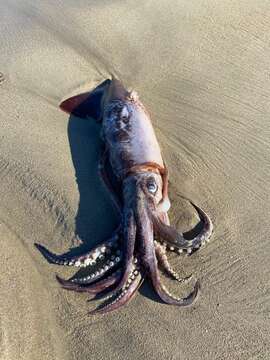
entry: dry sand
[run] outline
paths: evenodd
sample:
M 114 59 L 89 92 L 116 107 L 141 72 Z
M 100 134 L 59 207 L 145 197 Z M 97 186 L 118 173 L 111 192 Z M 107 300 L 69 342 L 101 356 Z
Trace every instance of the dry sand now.
M 270 266 L 269 218 L 270 148 L 270 6 L 269 1 L 238 0 L 212 1 L 123 1 L 117 0 L 0 1 L 0 49 L 0 199 L 1 268 L 0 281 L 0 360 L 39 359 L 177 359 L 181 360 L 228 359 L 270 359 Z M 98 178 L 99 127 L 90 120 L 70 118 L 58 108 L 59 101 L 92 87 L 114 73 L 128 86 L 136 89 L 152 116 L 154 126 L 170 171 L 171 218 L 181 230 L 191 224 L 190 208 L 181 200 L 181 195 L 192 199 L 209 213 L 214 221 L 215 231 L 212 241 L 205 249 L 188 259 L 171 256 L 171 261 L 178 270 L 185 273 L 193 272 L 202 282 L 203 294 L 193 308 L 183 309 L 161 304 L 147 283 L 130 304 L 120 311 L 101 317 L 87 317 L 86 312 L 96 304 L 87 302 L 87 296 L 61 290 L 54 280 L 55 271 L 65 277 L 73 272 L 48 264 L 32 245 L 38 241 L 59 254 L 79 245 L 74 235 L 82 239 L 85 249 L 107 237 L 118 221 L 108 196 Z M 181 291 L 179 284 L 169 283 L 175 293 Z

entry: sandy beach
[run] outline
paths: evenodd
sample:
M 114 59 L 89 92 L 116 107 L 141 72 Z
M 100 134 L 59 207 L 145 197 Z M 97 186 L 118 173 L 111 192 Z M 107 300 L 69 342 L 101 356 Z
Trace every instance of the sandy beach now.
M 270 358 L 270 194 L 269 187 L 270 177 L 270 2 L 261 0 L 137 1 L 102 0 L 30 1 L 0 0 L 1 15 L 0 28 L 0 228 L 1 250 L 0 293 L 0 360 L 148 359 L 173 360 L 266 360 Z M 56 253 L 64 253 L 72 248 L 89 249 L 109 236 L 119 221 L 110 199 L 98 176 L 98 159 L 100 151 L 99 125 L 93 121 L 68 115 L 59 109 L 59 103 L 70 96 L 90 89 L 113 74 L 128 87 L 136 90 L 149 112 L 170 173 L 171 222 L 184 232 L 194 225 L 194 211 L 182 197 L 191 199 L 211 215 L 215 230 L 210 243 L 202 250 L 187 258 L 170 254 L 170 261 L 180 274 L 191 274 L 202 281 L 202 294 L 194 306 L 189 308 L 179 308 L 162 304 L 147 281 L 134 300 L 120 310 L 104 316 L 88 316 L 87 311 L 97 306 L 99 302 L 89 302 L 87 295 L 64 291 L 55 280 L 55 273 L 67 278 L 75 271 L 49 264 L 34 247 L 35 242 L 42 244 Z M 182 294 L 183 290 L 179 284 L 163 278 L 175 294 Z

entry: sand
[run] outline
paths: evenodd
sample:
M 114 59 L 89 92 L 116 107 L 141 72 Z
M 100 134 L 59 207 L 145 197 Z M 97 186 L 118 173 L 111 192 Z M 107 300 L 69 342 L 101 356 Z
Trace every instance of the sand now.
M 0 360 L 39 359 L 177 359 L 181 360 L 228 359 L 268 359 L 270 355 L 270 266 L 269 218 L 270 148 L 270 101 L 270 8 L 269 1 L 238 0 L 226 1 L 117 1 L 109 0 L 23 1 L 1 0 L 0 45 L 0 214 L 1 262 L 0 287 Z M 193 273 L 202 282 L 202 295 L 193 307 L 186 309 L 161 304 L 147 282 L 132 302 L 120 311 L 102 317 L 90 317 L 85 314 L 97 304 L 87 301 L 87 295 L 63 291 L 54 280 L 55 273 L 67 277 L 75 271 L 50 265 L 32 245 L 36 242 L 43 244 L 59 254 L 77 247 L 81 238 L 83 249 L 88 249 L 110 235 L 118 221 L 109 197 L 98 178 L 97 165 L 100 146 L 99 127 L 89 119 L 70 118 L 58 108 L 60 101 L 72 95 L 90 89 L 111 75 L 116 75 L 129 87 L 135 89 L 149 111 L 170 172 L 171 220 L 182 230 L 192 227 L 192 210 L 180 196 L 190 198 L 208 212 L 214 222 L 215 230 L 212 240 L 205 248 L 188 259 L 171 255 L 171 262 L 180 273 Z M 170 288 L 176 293 L 184 292 L 179 285 L 169 281 Z

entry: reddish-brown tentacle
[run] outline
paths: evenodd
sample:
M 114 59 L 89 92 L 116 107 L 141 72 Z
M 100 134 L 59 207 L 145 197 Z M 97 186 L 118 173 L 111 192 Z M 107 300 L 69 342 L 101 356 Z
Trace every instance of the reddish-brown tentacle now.
M 192 277 L 192 275 L 190 275 L 186 277 L 182 277 L 174 270 L 170 264 L 166 255 L 166 247 L 161 245 L 161 244 L 156 241 L 154 241 L 155 247 L 156 255 L 158 262 L 166 272 L 169 276 L 181 283 L 185 283 L 190 281 Z
M 200 288 L 200 284 L 199 281 L 196 282 L 193 290 L 187 297 L 183 298 L 177 297 L 170 293 L 166 287 L 161 283 L 160 277 L 156 268 L 156 270 L 152 269 L 151 274 L 152 283 L 154 287 L 155 290 L 161 299 L 167 304 L 179 306 L 188 306 L 192 305 L 197 298 L 199 293 Z
M 170 245 L 175 247 L 179 249 L 195 249 L 199 247 L 207 241 L 208 241 L 212 233 L 213 229 L 213 225 L 211 220 L 207 214 L 201 209 L 192 203 L 192 204 L 196 209 L 200 217 L 204 224 L 202 231 L 197 236 L 190 240 L 184 238 L 183 234 L 179 233 L 174 227 L 167 225 L 161 221 L 157 214 L 153 214 L 152 218 L 155 230 L 159 234 L 162 239 Z
M 95 295 L 107 289 L 116 284 L 119 280 L 121 276 L 121 270 L 118 270 L 109 276 L 94 283 L 90 284 L 81 284 L 75 283 L 70 280 L 67 280 L 63 279 L 57 275 L 56 276 L 57 281 L 59 282 L 64 289 L 69 290 L 80 292 L 86 292 Z
M 124 305 L 131 300 L 142 283 L 144 277 L 143 273 L 139 271 L 141 270 L 136 269 L 132 271 L 124 286 L 118 291 L 117 296 L 113 301 L 106 305 L 94 310 L 89 312 L 90 315 L 102 314 L 110 312 L 118 309 Z
M 177 297 L 170 293 L 167 288 L 163 285 L 161 281 L 157 264 L 157 260 L 155 255 L 155 251 L 152 251 L 152 256 L 148 260 L 149 270 L 149 274 L 154 288 L 157 293 L 162 300 L 166 303 L 171 305 L 182 306 L 188 306 L 194 303 L 198 296 L 200 288 L 200 284 L 199 281 L 197 281 L 192 292 L 186 297 L 184 298 Z
M 79 267 L 83 267 L 95 265 L 97 261 L 103 260 L 109 256 L 112 252 L 116 252 L 119 248 L 119 243 L 118 245 L 119 237 L 119 227 L 114 233 L 114 235 L 109 239 L 88 252 L 86 254 L 74 256 L 68 254 L 60 255 L 55 254 L 50 251 L 43 246 L 36 243 L 35 245 L 37 248 L 48 261 L 49 262 L 58 265 L 63 265 Z
M 143 258 L 143 263 L 146 268 L 147 266 L 147 273 L 150 277 L 154 288 L 160 297 L 165 303 L 180 306 L 187 306 L 192 304 L 196 298 L 198 294 L 200 286 L 198 281 L 193 291 L 188 297 L 184 298 L 178 298 L 169 293 L 165 286 L 161 282 L 158 267 L 154 244 L 153 226 L 149 212 L 148 207 L 140 203 L 139 211 L 136 215 L 136 218 L 138 230 L 141 237 L 142 244 L 141 244 L 144 251 Z
M 134 254 L 136 235 L 136 227 L 134 215 L 133 210 L 125 209 L 123 217 L 123 250 L 123 272 L 121 280 L 117 286 L 116 291 L 120 290 L 125 284 L 134 266 L 134 261 L 136 261 L 134 258 Z
M 66 282 L 64 283 L 66 284 L 70 283 L 71 284 L 75 284 L 85 286 L 89 285 L 103 278 L 106 274 L 119 267 L 122 257 L 120 253 L 119 252 L 118 256 L 113 256 L 99 267 L 94 270 L 96 271 L 94 271 L 88 275 L 83 277 L 74 277 L 68 280 L 61 279 Z M 121 272 L 120 270 L 120 274 L 121 276 Z
M 100 279 L 106 274 L 112 270 L 118 268 L 122 260 L 122 254 L 120 250 L 117 250 L 116 255 L 112 255 L 108 258 L 106 262 L 103 262 L 100 266 L 95 268 L 95 270 L 91 273 L 83 277 L 72 277 L 71 282 L 79 284 L 90 284 Z

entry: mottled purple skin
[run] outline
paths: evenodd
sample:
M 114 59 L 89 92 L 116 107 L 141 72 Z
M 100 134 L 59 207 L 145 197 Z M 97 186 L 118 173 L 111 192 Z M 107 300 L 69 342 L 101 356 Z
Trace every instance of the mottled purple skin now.
M 55 255 L 40 245 L 36 246 L 51 263 L 62 265 L 74 265 L 80 267 L 90 266 L 90 275 L 83 278 L 73 278 L 69 280 L 57 279 L 63 288 L 80 292 L 87 292 L 93 295 L 97 295 L 107 290 L 112 292 L 115 297 L 111 302 L 91 312 L 91 314 L 106 313 L 117 309 L 125 304 L 132 298 L 146 275 L 150 278 L 156 292 L 165 303 L 180 306 L 192 305 L 198 294 L 200 286 L 197 281 L 193 290 L 186 298 L 178 298 L 172 295 L 161 282 L 158 265 L 162 266 L 171 277 L 181 282 L 187 280 L 181 278 L 171 267 L 166 256 L 166 243 L 170 250 L 184 251 L 189 254 L 196 250 L 208 240 L 212 232 L 212 222 L 205 212 L 194 205 L 203 223 L 203 229 L 195 238 L 188 240 L 174 228 L 170 226 L 167 212 L 170 206 L 167 190 L 168 186 L 168 176 L 158 143 L 148 114 L 135 92 L 128 92 L 119 81 L 113 78 L 111 81 L 107 80 L 88 96 L 83 93 L 80 103 L 80 95 L 66 100 L 61 104 L 61 108 L 69 112 L 74 112 L 78 116 L 78 108 L 83 109 L 83 115 L 89 107 L 89 115 L 98 114 L 97 118 L 102 124 L 102 137 L 104 144 L 104 154 L 100 162 L 100 173 L 102 178 L 112 195 L 113 200 L 121 215 L 121 224 L 113 236 L 108 240 L 86 254 L 72 258 L 66 255 Z M 97 100 L 100 96 L 100 109 L 92 109 L 90 104 L 85 102 L 88 98 Z M 110 181 L 111 176 L 106 168 L 106 161 L 109 161 L 111 170 L 117 183 L 118 192 Z M 163 244 L 153 238 L 157 236 L 163 240 Z
M 141 165 L 147 163 L 154 163 L 163 168 L 164 166 L 160 150 L 150 119 L 138 99 L 134 95 L 129 97 L 125 101 L 119 100 L 114 100 L 108 103 L 103 114 L 103 135 L 105 143 L 109 153 L 109 158 L 114 174 L 118 177 L 124 176 L 129 169 L 136 165 Z

